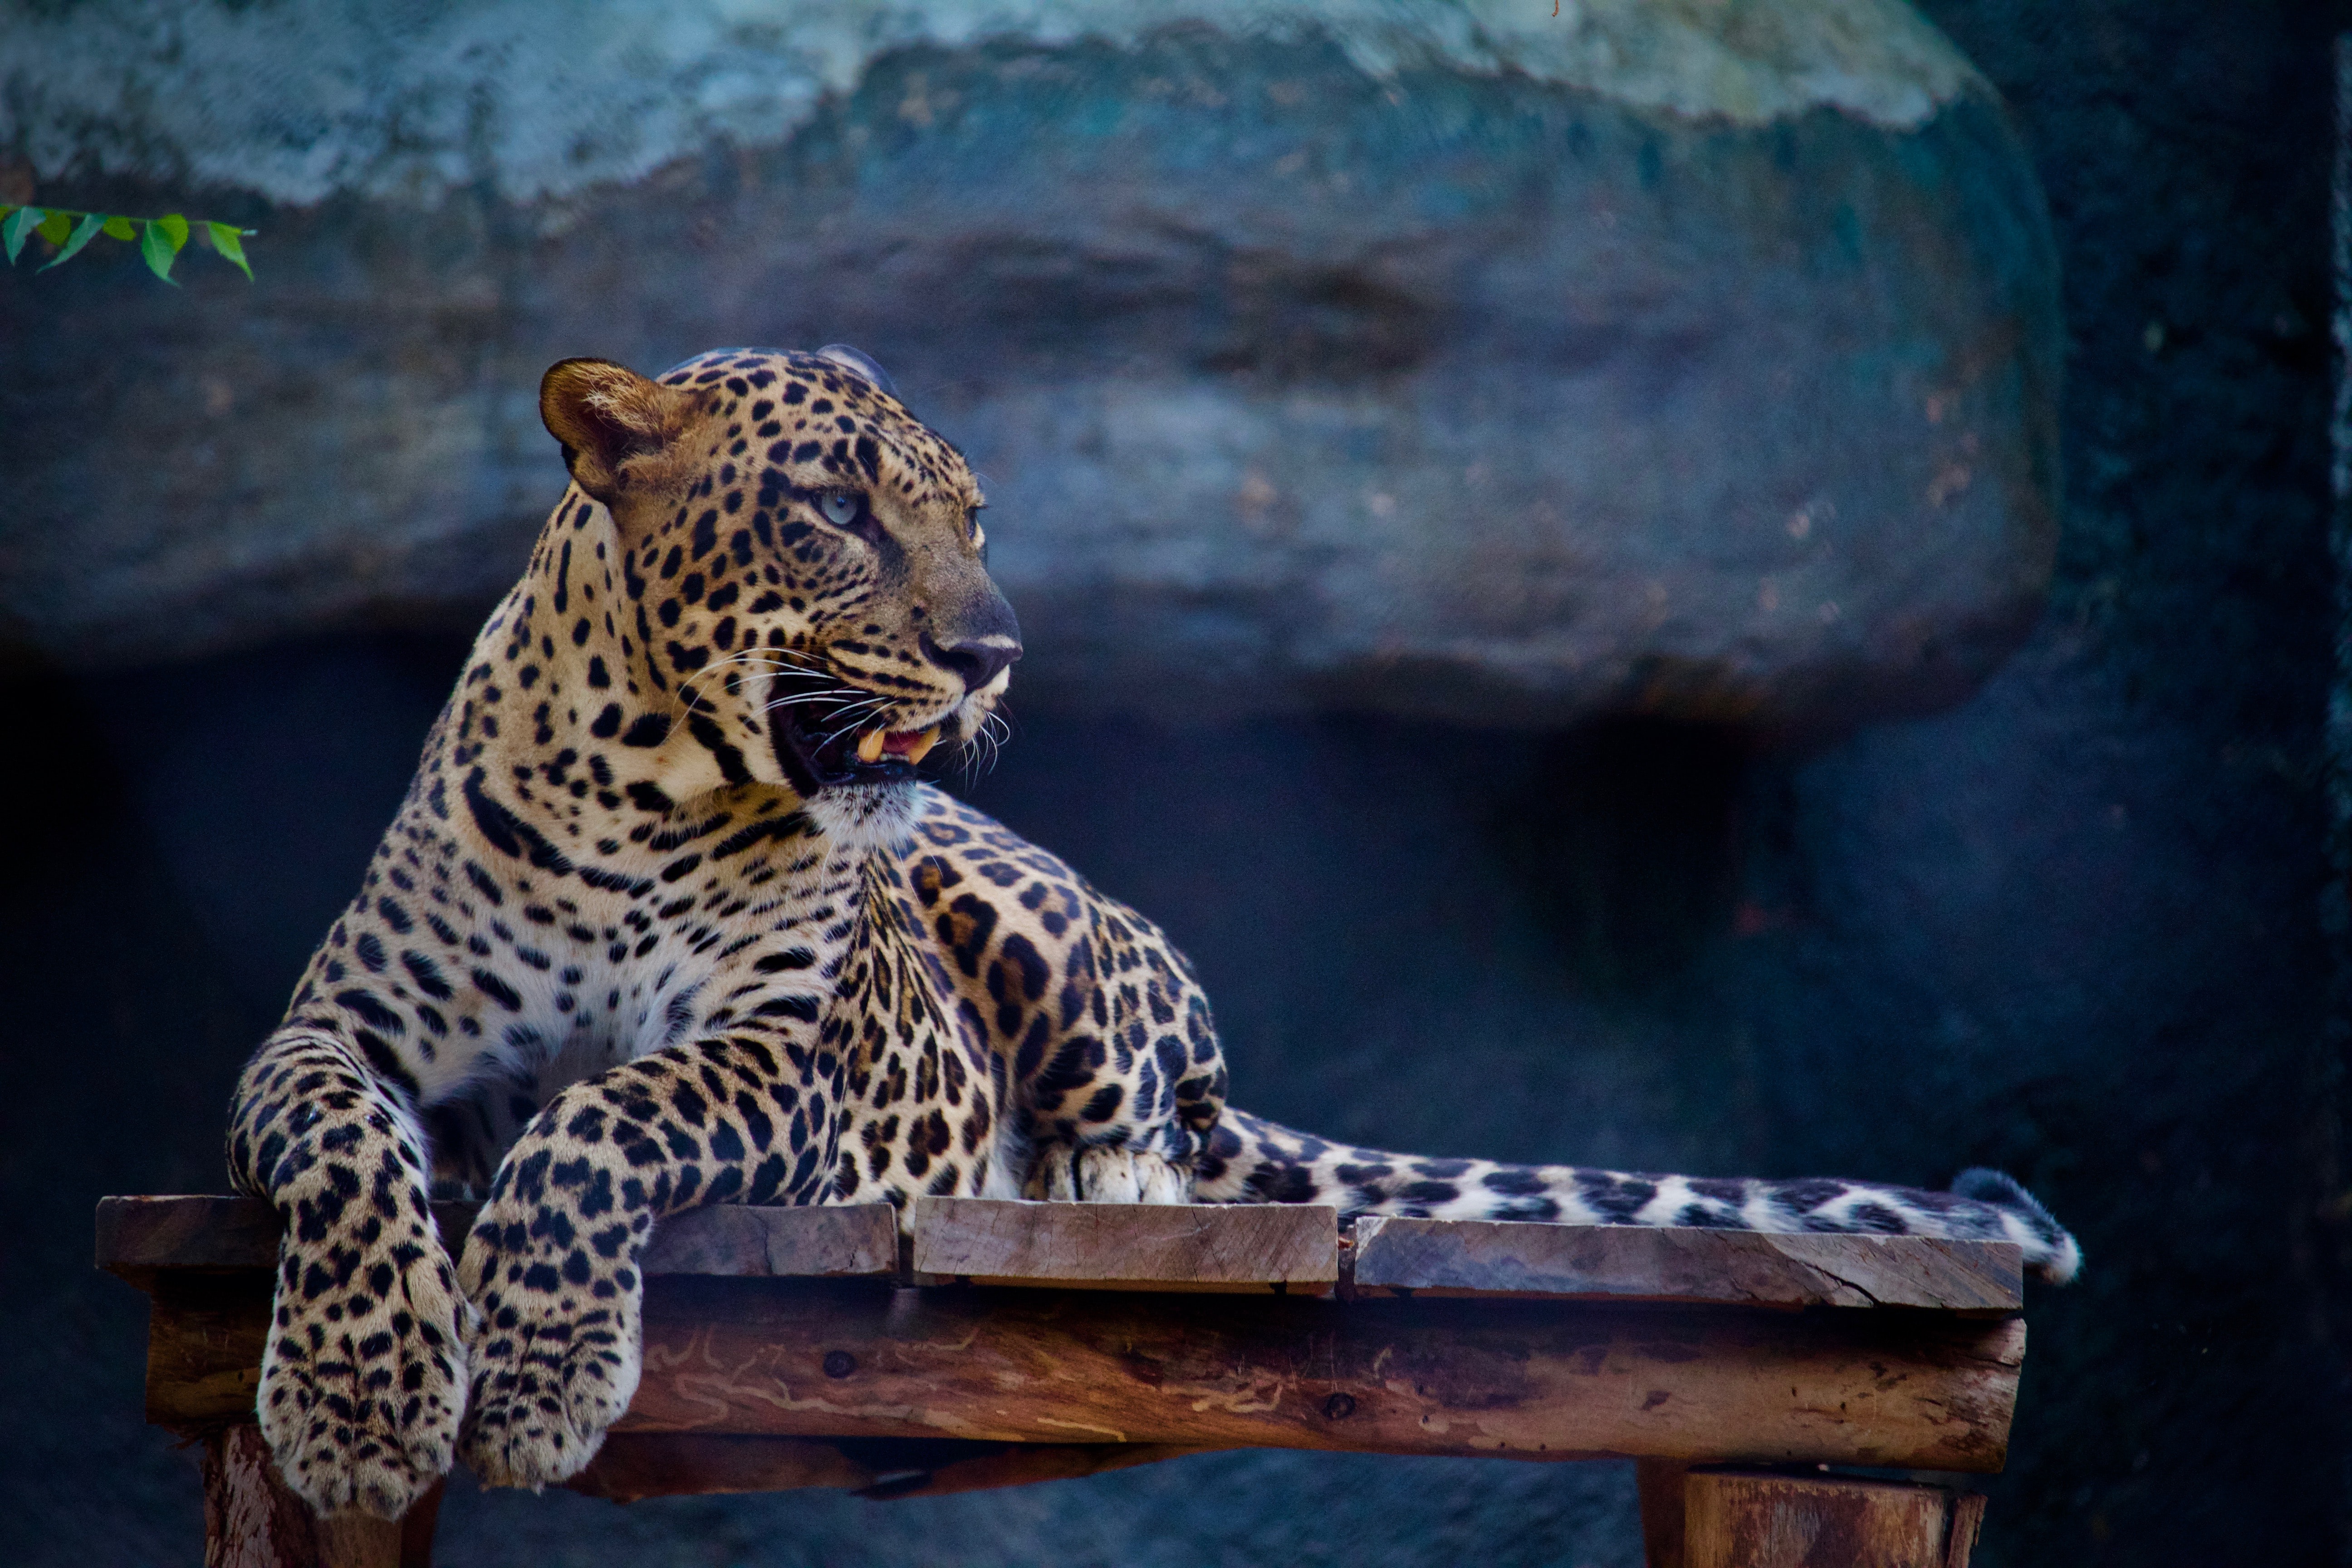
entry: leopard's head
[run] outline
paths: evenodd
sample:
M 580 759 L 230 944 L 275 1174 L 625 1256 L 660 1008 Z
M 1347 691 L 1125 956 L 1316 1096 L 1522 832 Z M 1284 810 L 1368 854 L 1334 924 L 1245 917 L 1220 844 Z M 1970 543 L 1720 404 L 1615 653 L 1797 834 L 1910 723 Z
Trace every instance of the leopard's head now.
M 803 795 L 906 781 L 933 747 L 967 747 L 982 734 L 1022 648 L 1016 618 L 984 569 L 983 497 L 960 452 L 908 413 L 878 365 L 838 344 L 815 353 L 728 349 L 700 355 L 652 380 L 604 360 L 567 359 L 546 373 L 540 405 L 578 489 L 609 510 L 620 555 L 614 630 L 638 700 L 671 706 L 703 746 L 733 749 L 737 768 Z

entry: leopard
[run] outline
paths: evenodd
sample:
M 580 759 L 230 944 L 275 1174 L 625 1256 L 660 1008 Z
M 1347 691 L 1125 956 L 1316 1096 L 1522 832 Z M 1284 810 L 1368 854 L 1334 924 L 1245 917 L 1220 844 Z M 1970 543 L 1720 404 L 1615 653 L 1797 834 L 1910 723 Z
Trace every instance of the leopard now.
M 236 1188 L 267 1202 L 283 1224 L 255 1413 L 284 1479 L 318 1511 L 396 1518 L 461 1459 L 486 1486 L 541 1488 L 578 1475 L 629 1404 L 638 1380 L 644 1251 L 656 1224 L 703 1205 L 895 1205 L 929 1195 L 1152 1205 L 1329 1204 L 1346 1224 L 1370 1215 L 1999 1238 L 2060 1283 L 2078 1270 L 2080 1246 L 2018 1182 L 1974 1169 L 1940 1192 L 1856 1181 L 1704 1177 L 1388 1153 L 1296 1131 L 1228 1104 L 1228 1074 L 1210 1004 L 1191 964 L 1153 923 L 942 787 L 923 768 L 993 745 L 1023 636 L 987 566 L 982 489 L 959 448 L 916 417 L 870 356 L 836 343 L 815 351 L 713 350 L 651 379 L 606 359 L 565 359 L 544 374 L 539 409 L 570 477 L 517 582 L 482 627 L 388 831 L 233 1092 L 226 1150 Z M 440 1235 L 430 1204 L 440 1195 L 481 1201 L 463 1237 Z

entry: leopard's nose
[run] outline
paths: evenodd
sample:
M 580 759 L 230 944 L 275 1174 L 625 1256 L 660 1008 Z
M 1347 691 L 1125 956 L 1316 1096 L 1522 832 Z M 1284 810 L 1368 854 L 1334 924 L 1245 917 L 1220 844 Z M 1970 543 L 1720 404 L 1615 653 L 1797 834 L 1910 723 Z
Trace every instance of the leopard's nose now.
M 986 687 L 1022 656 L 1023 647 L 1017 636 L 1002 633 L 986 633 L 943 644 L 923 637 L 925 653 L 935 662 L 958 674 L 967 693 Z
M 1024 652 L 1018 622 L 1009 604 L 992 584 L 982 579 L 976 591 L 961 596 L 948 611 L 940 614 L 920 642 L 928 658 L 959 676 L 967 692 L 981 689 L 998 679 Z

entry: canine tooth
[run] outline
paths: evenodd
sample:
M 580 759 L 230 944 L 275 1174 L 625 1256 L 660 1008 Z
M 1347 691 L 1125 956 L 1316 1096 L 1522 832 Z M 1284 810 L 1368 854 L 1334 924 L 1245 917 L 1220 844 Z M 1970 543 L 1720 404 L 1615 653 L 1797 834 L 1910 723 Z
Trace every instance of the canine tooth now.
M 856 750 L 856 754 L 862 762 L 869 764 L 877 763 L 881 759 L 886 740 L 886 731 L 878 728 L 865 733 L 860 739 Z
M 939 728 L 935 725 L 922 732 L 904 753 L 910 763 L 919 763 L 936 744 L 939 737 Z

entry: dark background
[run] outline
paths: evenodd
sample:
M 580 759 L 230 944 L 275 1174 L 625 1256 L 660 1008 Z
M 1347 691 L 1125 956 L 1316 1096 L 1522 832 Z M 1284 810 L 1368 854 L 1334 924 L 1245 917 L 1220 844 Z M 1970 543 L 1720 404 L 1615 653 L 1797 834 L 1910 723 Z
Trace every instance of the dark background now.
M 2328 39 L 2342 6 L 2194 0 L 1937 0 L 1924 6 L 2006 94 L 2046 187 L 2065 266 L 2067 522 L 2049 613 L 2025 649 L 1965 706 L 1802 756 L 1759 754 L 1738 735 L 1628 723 L 1544 736 L 1333 720 L 1193 730 L 1033 715 L 975 798 L 1160 921 L 1198 962 L 1218 1006 L 1241 1104 L 1331 1133 L 1439 1152 L 1775 1174 L 1835 1173 L 1937 1183 L 1969 1163 L 2000 1163 L 2030 1183 L 2084 1238 L 2084 1281 L 2032 1297 L 2032 1342 L 2010 1472 L 1999 1479 L 1979 1563 L 2336 1563 L 2348 1556 L 2342 1066 L 2322 921 L 2327 788 L 2321 748 L 2335 630 L 2326 489 Z M 382 636 L 279 647 L 196 664 L 82 677 L 18 667 L 0 694 L 9 843 L 0 863 L 6 1079 L 0 1091 L 0 1301 L 12 1353 L 0 1400 L 0 1555 L 17 1563 L 194 1563 L 200 1550 L 194 1466 L 138 1422 L 142 1302 L 87 1267 L 91 1202 L 103 1192 L 216 1190 L 226 1089 L 388 819 L 462 644 Z M 1638 1559 L 1624 1468 L 1241 1454 L 1014 1492 L 884 1505 L 822 1494 L 613 1505 L 458 1492 L 443 1517 L 445 1562 L 1631 1563 Z

